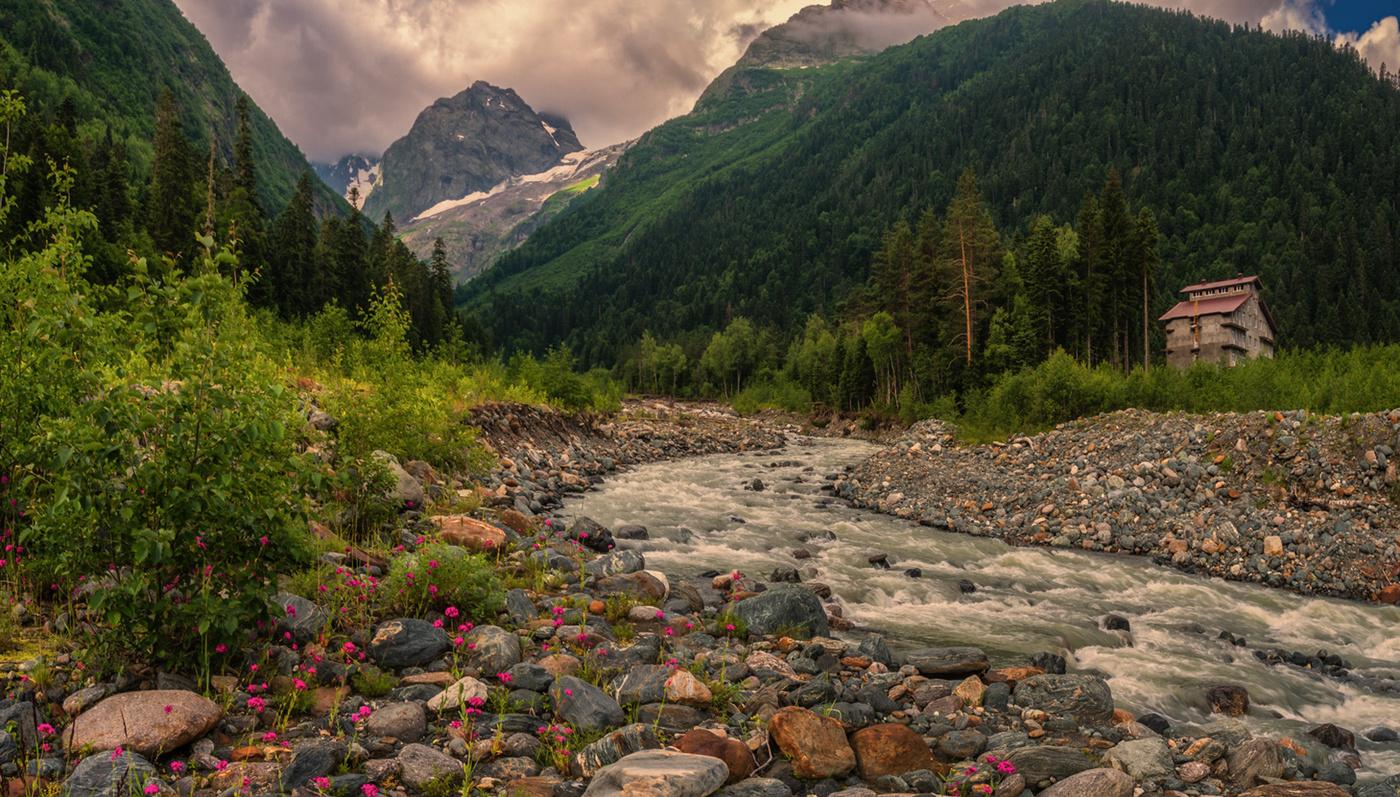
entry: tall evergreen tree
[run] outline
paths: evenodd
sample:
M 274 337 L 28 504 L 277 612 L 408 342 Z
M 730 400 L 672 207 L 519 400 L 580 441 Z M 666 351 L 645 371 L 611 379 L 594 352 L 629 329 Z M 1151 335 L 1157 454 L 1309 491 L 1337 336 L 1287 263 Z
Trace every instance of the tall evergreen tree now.
M 995 276 L 996 265 L 1001 257 L 1001 243 L 981 193 L 975 173 L 969 165 L 959 178 L 956 193 L 948 209 L 943 227 L 943 237 L 938 264 L 944 299 L 959 313 L 963 321 L 962 329 L 953 339 L 964 344 L 967 362 L 971 363 L 975 346 L 975 329 L 987 302 L 988 290 Z
M 1154 214 L 1144 206 L 1138 214 L 1134 238 L 1134 261 L 1141 280 L 1143 352 L 1143 363 L 1144 371 L 1150 371 L 1151 363 L 1150 342 L 1152 338 L 1150 304 L 1156 293 L 1158 273 L 1161 267 L 1159 251 L 1159 234 Z
M 271 282 L 277 291 L 277 305 L 285 317 L 297 316 L 317 311 L 316 301 L 320 296 L 316 270 L 316 251 L 318 240 L 318 229 L 313 209 L 312 186 L 309 172 L 304 171 L 298 181 L 296 193 L 275 222 L 273 233 L 275 245 L 270 265 L 275 275 Z
M 157 252 L 177 258 L 192 247 L 197 226 L 198 202 L 194 188 L 195 180 L 189 145 L 184 133 L 173 92 L 167 87 L 158 99 L 150 188 L 147 209 L 147 227 Z

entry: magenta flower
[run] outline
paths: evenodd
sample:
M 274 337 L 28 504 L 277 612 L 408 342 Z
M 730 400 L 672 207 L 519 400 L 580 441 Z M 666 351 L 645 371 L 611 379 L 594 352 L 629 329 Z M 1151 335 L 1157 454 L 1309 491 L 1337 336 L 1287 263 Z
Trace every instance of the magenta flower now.
M 170 767 L 173 772 L 178 773 L 184 771 L 185 765 L 182 761 L 176 760 L 170 763 Z
M 164 705 L 164 714 L 168 715 L 172 713 L 173 709 L 173 705 Z
M 366 797 L 376 797 L 378 790 L 376 785 L 372 784 L 364 784 L 361 788 L 361 790 Z
M 54 727 L 47 723 L 42 723 L 37 726 L 37 730 L 42 734 L 50 734 L 54 733 Z
M 111 755 L 111 760 L 115 760 L 122 757 L 124 752 L 122 746 L 117 746 L 113 751 Z
M 143 790 L 146 795 L 154 795 L 159 793 L 160 789 L 159 785 L 153 782 L 146 785 Z

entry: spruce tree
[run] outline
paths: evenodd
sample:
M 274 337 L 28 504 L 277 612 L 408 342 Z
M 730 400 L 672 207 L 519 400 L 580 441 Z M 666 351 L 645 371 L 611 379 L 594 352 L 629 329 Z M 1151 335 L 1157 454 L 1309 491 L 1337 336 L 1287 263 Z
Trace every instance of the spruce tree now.
M 955 342 L 962 342 L 967 362 L 971 363 L 975 346 L 975 330 L 988 300 L 988 292 L 1001 256 L 1001 242 L 983 198 L 974 170 L 969 165 L 959 178 L 956 193 L 947 211 L 939 253 L 938 268 L 944 299 L 962 320 L 962 328 L 954 337 Z
M 181 253 L 193 247 L 197 224 L 198 204 L 194 189 L 195 181 L 191 156 L 173 93 L 166 87 L 158 100 L 151 177 L 147 211 L 147 227 L 157 251 L 178 260 Z

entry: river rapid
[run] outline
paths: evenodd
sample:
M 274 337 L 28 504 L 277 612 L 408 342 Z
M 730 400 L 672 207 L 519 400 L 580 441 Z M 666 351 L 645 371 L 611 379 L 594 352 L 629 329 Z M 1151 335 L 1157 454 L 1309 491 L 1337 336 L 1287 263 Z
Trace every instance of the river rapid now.
M 635 523 L 648 528 L 651 540 L 622 543 L 644 551 L 648 568 L 687 578 L 708 570 L 738 570 L 763 581 L 778 566 L 797 566 L 804 580 L 826 583 L 857 630 L 838 635 L 858 642 L 870 628 L 886 634 L 892 650 L 968 645 L 984 649 L 995 666 L 1019 666 L 1040 650 L 1065 655 L 1071 672 L 1091 672 L 1107 679 L 1117 706 L 1138 715 L 1156 711 L 1177 726 L 1211 720 L 1204 690 L 1213 685 L 1240 685 L 1248 688 L 1253 708 L 1243 721 L 1255 735 L 1286 736 L 1305 743 L 1319 760 L 1327 754 L 1306 736 L 1306 729 L 1327 721 L 1355 732 L 1365 777 L 1400 773 L 1400 743 L 1373 743 L 1361 733 L 1379 724 L 1400 729 L 1400 692 L 1384 692 L 1289 665 L 1270 666 L 1254 658 L 1253 649 L 1336 653 L 1351 663 L 1354 676 L 1400 679 L 1400 608 L 1297 595 L 1256 585 L 1190 576 L 1137 557 L 1009 546 L 1000 541 L 925 528 L 906 520 L 853 509 L 821 489 L 832 475 L 880 450 L 864 441 L 793 437 L 785 449 L 716 455 L 637 467 L 566 503 L 565 515 L 587 516 L 611 528 Z M 1129 619 L 1131 632 L 1102 630 L 1109 613 Z M 887 552 L 892 569 L 874 569 L 867 557 Z M 1238 647 L 1216 637 L 1224 630 L 1244 638 L 1248 647 Z M 812 556 L 799 562 L 791 554 L 800 547 Z M 958 581 L 971 581 L 976 591 L 964 594 Z M 910 567 L 922 570 L 920 579 L 904 575 Z M 758 478 L 764 490 L 746 489 Z

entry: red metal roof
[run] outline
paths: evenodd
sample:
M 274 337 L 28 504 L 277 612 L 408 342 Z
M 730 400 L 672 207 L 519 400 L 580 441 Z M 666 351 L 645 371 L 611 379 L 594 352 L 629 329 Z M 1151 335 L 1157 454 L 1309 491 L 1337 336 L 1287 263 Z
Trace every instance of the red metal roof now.
M 1246 285 L 1252 283 L 1257 283 L 1262 289 L 1262 283 L 1258 276 L 1250 276 L 1246 277 L 1239 277 L 1221 281 L 1192 285 L 1182 288 L 1180 292 L 1187 293 L 1202 290 Z
M 1250 298 L 1250 294 L 1235 294 L 1206 299 L 1197 302 L 1187 301 L 1180 302 L 1161 317 L 1158 321 L 1167 321 L 1176 318 L 1231 313 L 1238 309 Z

